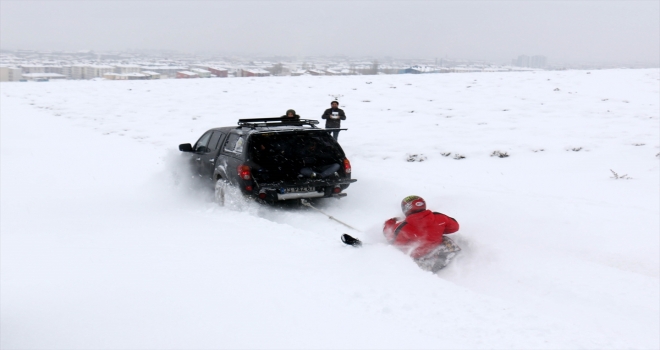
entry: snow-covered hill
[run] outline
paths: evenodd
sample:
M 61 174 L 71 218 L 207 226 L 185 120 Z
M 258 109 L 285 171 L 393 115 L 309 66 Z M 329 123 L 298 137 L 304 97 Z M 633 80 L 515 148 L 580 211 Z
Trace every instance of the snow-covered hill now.
M 0 300 L 2 348 L 627 348 L 657 348 L 660 344 L 660 166 L 660 70 L 627 70 L 335 77 L 302 77 L 144 81 L 136 82 L 85 81 L 1 84 L 1 191 Z M 208 128 L 235 124 L 238 118 L 279 116 L 292 107 L 304 118 L 316 119 L 336 96 L 348 115 L 339 139 L 353 166 L 354 183 L 345 199 L 325 201 L 321 209 L 365 232 L 353 234 L 369 243 L 362 250 L 342 245 L 338 237 L 347 230 L 313 210 L 268 208 L 252 203 L 240 208 L 220 208 L 209 200 L 209 190 L 195 185 L 183 172 L 178 143 L 192 142 Z M 423 271 L 399 251 L 387 245 L 379 230 L 384 219 L 400 215 L 399 200 L 412 193 L 424 197 L 431 208 L 455 217 L 462 226 L 455 239 L 464 249 L 459 257 L 437 276 Z M 490 157 L 494 150 L 509 154 L 508 158 Z M 614 179 L 610 170 L 633 179 Z

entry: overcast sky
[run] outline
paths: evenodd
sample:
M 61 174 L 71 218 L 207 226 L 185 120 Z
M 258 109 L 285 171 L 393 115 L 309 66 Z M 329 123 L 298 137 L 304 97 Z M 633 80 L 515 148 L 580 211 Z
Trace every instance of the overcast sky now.
M 521 54 L 547 56 L 550 62 L 641 62 L 656 63 L 660 61 L 660 1 L 350 1 L 46 1 L 0 0 L 0 44 L 3 49 L 91 50 L 170 49 L 186 52 L 209 51 L 223 53 L 301 56 L 308 55 L 390 56 L 401 58 L 459 58 L 507 61 Z

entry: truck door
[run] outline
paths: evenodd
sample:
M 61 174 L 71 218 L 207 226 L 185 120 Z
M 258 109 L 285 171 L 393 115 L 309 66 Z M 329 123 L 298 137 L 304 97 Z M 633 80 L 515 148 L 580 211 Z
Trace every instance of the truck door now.
M 208 131 L 204 134 L 203 134 L 193 147 L 193 154 L 191 159 L 193 171 L 201 177 L 203 176 L 202 156 L 209 152 L 208 144 L 213 133 L 213 131 Z
M 246 140 L 246 136 L 235 133 L 231 133 L 227 136 L 227 140 L 221 150 L 221 154 L 218 158 L 218 162 L 217 166 L 221 174 L 224 172 L 223 177 L 233 184 L 239 186 L 237 172 L 238 166 L 243 163 L 243 152 L 244 144 Z
M 203 177 L 208 179 L 213 180 L 216 159 L 218 155 L 221 143 L 224 139 L 224 133 L 217 131 L 213 131 L 207 146 L 209 152 L 198 155 L 201 159 L 200 163 L 202 168 L 200 170 Z

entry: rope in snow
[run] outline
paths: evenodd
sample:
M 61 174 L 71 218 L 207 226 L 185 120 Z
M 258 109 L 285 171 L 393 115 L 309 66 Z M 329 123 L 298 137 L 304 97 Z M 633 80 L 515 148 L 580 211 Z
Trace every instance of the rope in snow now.
M 319 209 L 314 207 L 310 202 L 302 198 L 301 202 L 302 204 L 315 210 L 326 216 L 330 219 L 335 221 L 349 228 L 358 232 L 363 232 L 341 221 L 326 213 Z

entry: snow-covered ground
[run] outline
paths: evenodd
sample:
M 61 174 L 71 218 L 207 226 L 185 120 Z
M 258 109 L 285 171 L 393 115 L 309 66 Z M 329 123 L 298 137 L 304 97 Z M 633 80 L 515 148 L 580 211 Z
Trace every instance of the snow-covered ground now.
M 629 70 L 332 77 L 302 77 L 144 81 L 134 82 L 88 81 L 37 83 L 4 83 L 0 85 L 1 125 L 1 348 L 348 348 L 658 348 L 660 344 L 660 161 L 660 70 Z M 177 145 L 192 142 L 210 127 L 234 125 L 239 118 L 279 116 L 292 107 L 304 118 L 318 118 L 336 95 L 348 116 L 339 139 L 358 179 L 344 199 L 324 201 L 321 209 L 365 232 L 351 233 L 369 243 L 361 250 L 341 244 L 339 236 L 348 230 L 313 210 L 277 209 L 252 203 L 241 208 L 220 208 L 209 200 L 209 191 L 188 180 Z M 419 269 L 408 257 L 385 243 L 379 229 L 386 218 L 400 215 L 399 200 L 410 194 L 423 195 L 431 209 L 456 217 L 462 227 L 455 237 L 464 252 L 437 276 Z M 507 152 L 509 158 L 490 157 L 494 151 Z M 614 179 L 610 169 L 633 179 Z M 427 157 L 423 162 L 407 162 L 414 155 Z

